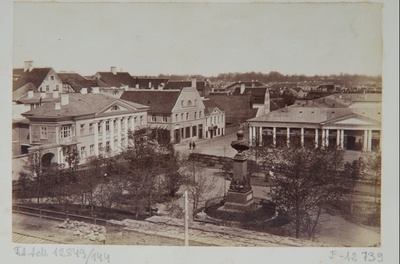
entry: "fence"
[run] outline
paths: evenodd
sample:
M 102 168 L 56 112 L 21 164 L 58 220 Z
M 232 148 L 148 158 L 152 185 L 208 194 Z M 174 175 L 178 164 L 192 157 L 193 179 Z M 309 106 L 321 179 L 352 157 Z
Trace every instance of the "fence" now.
M 73 220 L 76 221 L 80 221 L 87 222 L 98 225 L 105 225 L 107 224 L 107 220 L 99 218 L 95 217 L 97 216 L 92 217 L 73 214 L 71 214 L 67 211 L 65 212 L 61 212 L 26 206 L 18 205 L 13 205 L 12 208 L 13 213 L 28 215 L 47 219 L 63 221 L 67 219 Z
M 232 161 L 232 159 L 228 157 L 224 157 L 211 155 L 198 153 L 190 153 L 189 158 L 191 160 L 201 162 L 210 166 L 213 166 L 217 164 L 222 165 L 228 162 Z

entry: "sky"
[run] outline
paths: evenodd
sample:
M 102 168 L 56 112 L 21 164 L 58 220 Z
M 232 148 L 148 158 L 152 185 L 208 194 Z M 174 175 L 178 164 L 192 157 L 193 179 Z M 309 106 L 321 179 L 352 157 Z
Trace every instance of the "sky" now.
M 14 3 L 13 51 L 13 68 L 23 67 L 25 60 L 33 60 L 35 67 L 52 67 L 57 71 L 74 71 L 84 75 L 91 75 L 99 71 L 109 71 L 111 65 L 135 75 L 184 74 L 199 74 L 210 76 L 228 72 L 264 72 L 277 71 L 284 74 L 337 74 L 341 73 L 377 75 L 382 73 L 382 8 L 381 4 L 361 3 L 307 4 L 235 3 L 51 3 Z

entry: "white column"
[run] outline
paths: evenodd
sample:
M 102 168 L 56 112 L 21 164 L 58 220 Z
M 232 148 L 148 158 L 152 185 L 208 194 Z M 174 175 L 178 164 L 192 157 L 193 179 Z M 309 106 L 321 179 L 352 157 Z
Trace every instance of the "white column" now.
M 106 144 L 106 120 L 102 120 L 102 144 L 103 150 L 105 150 Z
M 114 151 L 114 119 L 110 119 L 109 121 L 110 123 L 109 128 L 110 126 L 110 152 L 113 153 Z
M 336 142 L 337 148 L 340 148 L 340 138 L 341 134 L 339 129 L 338 128 L 336 135 Z
M 304 128 L 301 128 L 301 146 L 304 146 Z
M 121 118 L 118 118 L 117 121 L 117 142 L 118 146 L 117 146 L 119 151 L 123 150 L 122 149 L 121 134 L 122 133 L 121 128 Z
M 368 133 L 368 146 L 367 150 L 370 151 L 372 150 L 372 130 L 369 130 Z
M 290 127 L 287 127 L 287 144 L 289 147 L 290 143 Z
M 98 123 L 96 120 L 94 123 L 93 121 L 94 137 L 94 152 L 95 156 L 98 156 L 99 154 L 98 143 L 99 145 L 98 130 Z
M 135 121 L 134 116 L 131 116 L 131 127 L 130 127 L 133 133 L 134 130 L 135 132 L 135 123 L 134 119 Z
M 262 127 L 260 127 L 259 130 L 259 143 L 261 147 L 262 145 Z
M 322 129 L 321 145 L 322 149 L 323 147 L 324 149 L 326 140 L 325 137 L 325 129 Z
M 255 144 L 256 140 L 256 131 L 257 127 L 253 127 L 252 131 L 253 135 L 252 136 Z
M 326 129 L 325 135 L 326 139 L 326 147 L 330 146 L 329 145 L 329 129 Z
M 366 151 L 367 149 L 367 141 L 368 143 L 367 139 L 368 135 L 368 131 L 366 130 L 364 130 L 364 141 L 363 150 Z
M 341 135 L 340 148 L 343 149 L 344 149 L 344 130 L 341 130 Z
M 128 145 L 128 119 L 126 116 L 123 121 L 124 121 L 124 136 L 125 142 L 124 144 L 126 148 Z
M 249 126 L 249 144 L 251 147 L 252 143 L 252 126 Z
M 273 127 L 273 144 L 275 147 L 276 143 L 276 127 Z
M 315 147 L 318 148 L 318 140 L 319 134 L 318 136 L 319 130 L 317 129 L 315 129 Z

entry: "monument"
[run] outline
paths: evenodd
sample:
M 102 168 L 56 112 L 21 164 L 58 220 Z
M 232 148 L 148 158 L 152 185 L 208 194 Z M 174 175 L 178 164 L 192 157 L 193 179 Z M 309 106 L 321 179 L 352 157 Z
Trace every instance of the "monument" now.
M 223 206 L 218 209 L 218 210 L 234 212 L 252 211 L 256 209 L 254 205 L 253 192 L 250 182 L 250 179 L 247 174 L 247 158 L 244 152 L 249 149 L 249 145 L 248 141 L 243 139 L 244 137 L 244 133 L 242 129 L 237 132 L 237 140 L 231 142 L 231 146 L 239 152 L 233 157 L 233 176 L 227 193 L 226 200 Z

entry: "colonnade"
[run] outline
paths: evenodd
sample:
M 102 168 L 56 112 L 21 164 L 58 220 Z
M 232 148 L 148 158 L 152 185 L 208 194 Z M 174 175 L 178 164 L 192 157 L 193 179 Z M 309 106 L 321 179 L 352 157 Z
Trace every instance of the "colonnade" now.
M 314 128 L 314 143 L 316 148 L 320 147 L 322 148 L 329 147 L 330 142 L 329 141 L 330 136 L 332 136 L 332 130 L 323 128 L 322 129 Z M 264 127 L 258 126 L 249 126 L 249 141 L 250 145 L 254 144 L 263 145 L 263 131 Z M 364 130 L 363 143 L 363 151 L 371 151 L 372 147 L 372 130 Z M 344 129 L 336 129 L 336 146 L 340 149 L 344 149 L 345 136 Z M 272 127 L 272 144 L 275 146 L 277 143 L 277 127 Z M 291 127 L 285 127 L 286 131 L 286 143 L 289 147 L 290 144 L 291 132 Z M 300 142 L 301 146 L 304 146 L 305 132 L 305 128 L 300 128 Z M 319 136 L 321 136 L 321 140 L 319 140 Z

